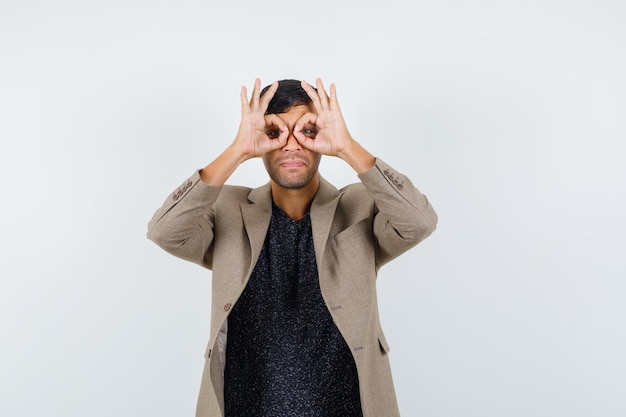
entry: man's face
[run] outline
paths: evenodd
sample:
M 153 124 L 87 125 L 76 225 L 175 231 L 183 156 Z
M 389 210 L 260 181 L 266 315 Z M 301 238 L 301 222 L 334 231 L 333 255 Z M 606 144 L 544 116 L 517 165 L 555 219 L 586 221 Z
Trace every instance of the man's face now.
M 280 113 L 276 115 L 285 123 L 289 130 L 289 135 L 285 146 L 277 150 L 267 153 L 262 158 L 269 176 L 275 183 L 282 187 L 289 189 L 299 189 L 309 184 L 312 179 L 316 176 L 321 158 L 321 155 L 302 147 L 293 134 L 293 130 L 298 119 L 307 112 L 315 112 L 308 105 L 300 105 L 293 107 L 284 113 Z M 276 137 L 275 133 L 279 128 L 275 126 L 267 126 L 268 137 L 272 138 Z M 314 134 L 315 126 L 305 124 L 302 131 L 306 134 Z

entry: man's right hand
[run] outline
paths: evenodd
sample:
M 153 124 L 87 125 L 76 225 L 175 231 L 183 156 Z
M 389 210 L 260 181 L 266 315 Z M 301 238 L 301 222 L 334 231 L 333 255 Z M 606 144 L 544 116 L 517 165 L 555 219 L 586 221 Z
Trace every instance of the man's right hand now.
M 262 97 L 260 97 L 261 87 L 261 81 L 257 78 L 255 81 L 251 99 L 248 100 L 246 87 L 242 86 L 240 95 L 241 99 L 241 120 L 238 132 L 233 145 L 244 159 L 249 159 L 255 157 L 259 157 L 267 153 L 285 146 L 289 133 L 288 128 L 280 118 L 273 114 L 265 115 L 266 110 L 278 87 L 278 82 L 274 82 Z

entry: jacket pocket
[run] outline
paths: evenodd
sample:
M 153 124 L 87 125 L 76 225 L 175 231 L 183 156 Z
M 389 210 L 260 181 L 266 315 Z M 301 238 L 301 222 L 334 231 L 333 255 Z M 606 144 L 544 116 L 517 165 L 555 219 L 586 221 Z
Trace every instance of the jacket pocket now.
M 384 336 L 384 335 L 381 334 L 378 338 L 379 345 L 381 350 L 381 353 L 385 354 L 389 353 L 390 349 L 390 348 Z
M 369 221 L 369 217 L 365 217 L 346 228 L 335 235 L 334 238 L 339 245 L 357 234 L 364 235 L 371 234 L 371 225 Z

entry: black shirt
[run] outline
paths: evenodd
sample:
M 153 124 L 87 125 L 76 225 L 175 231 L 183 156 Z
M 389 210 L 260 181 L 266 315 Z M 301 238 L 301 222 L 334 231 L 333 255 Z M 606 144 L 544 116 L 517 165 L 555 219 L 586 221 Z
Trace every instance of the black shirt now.
M 356 368 L 350 350 L 334 323 L 321 295 L 309 214 L 297 221 L 290 218 L 274 204 L 269 230 L 255 268 L 245 289 L 229 315 L 225 375 L 225 417 L 362 417 Z

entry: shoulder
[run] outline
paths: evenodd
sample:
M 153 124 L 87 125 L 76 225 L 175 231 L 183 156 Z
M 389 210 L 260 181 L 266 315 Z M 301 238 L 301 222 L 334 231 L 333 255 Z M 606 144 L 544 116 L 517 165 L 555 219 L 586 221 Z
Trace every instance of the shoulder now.
M 220 207 L 230 209 L 235 205 L 244 204 L 264 203 L 269 200 L 271 200 L 271 190 L 269 183 L 256 188 L 234 185 L 225 185 L 223 186 L 219 196 L 215 203 L 216 207 Z
M 375 202 L 365 187 L 362 183 L 354 183 L 345 186 L 339 189 L 339 202 L 337 208 L 337 214 L 343 217 L 355 219 L 362 219 L 374 215 L 376 210 L 375 207 Z
M 370 196 L 365 187 L 362 183 L 358 182 L 359 183 L 352 183 L 338 189 L 341 199 L 344 203 L 349 203 L 353 202 L 355 203 L 370 200 L 374 201 Z
M 243 186 L 231 185 L 224 185 L 220 193 L 219 199 L 238 200 L 247 200 L 249 195 L 253 189 L 253 188 Z

